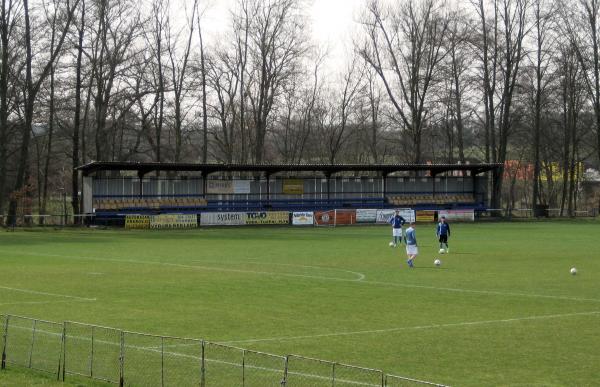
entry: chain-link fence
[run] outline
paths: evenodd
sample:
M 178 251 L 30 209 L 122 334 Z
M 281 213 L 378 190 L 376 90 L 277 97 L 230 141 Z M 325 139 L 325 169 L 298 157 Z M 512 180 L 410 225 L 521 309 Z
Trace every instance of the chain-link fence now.
M 295 355 L 281 356 L 193 339 L 151 335 L 68 321 L 59 323 L 11 315 L 0 315 L 0 349 L 2 353 L 1 370 L 12 365 L 51 373 L 63 380 L 71 374 L 123 386 L 199 386 L 203 387 L 224 386 L 260 387 L 268 386 L 339 387 L 371 386 L 375 387 L 428 385 L 443 386 L 438 384 L 389 375 L 380 370 L 364 368 Z

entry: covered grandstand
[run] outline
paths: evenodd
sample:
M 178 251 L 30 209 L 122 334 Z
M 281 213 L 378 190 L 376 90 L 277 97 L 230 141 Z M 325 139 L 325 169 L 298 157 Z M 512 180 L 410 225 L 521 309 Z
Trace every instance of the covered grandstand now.
M 137 162 L 92 162 L 76 168 L 81 172 L 83 181 L 82 204 L 83 212 L 98 217 L 112 217 L 130 214 L 164 214 L 168 213 L 195 214 L 205 212 L 244 211 L 320 211 L 334 209 L 378 209 L 400 207 L 409 207 L 416 210 L 463 209 L 487 210 L 487 174 L 497 175 L 500 164 L 272 164 L 266 165 L 244 164 L 204 164 Z

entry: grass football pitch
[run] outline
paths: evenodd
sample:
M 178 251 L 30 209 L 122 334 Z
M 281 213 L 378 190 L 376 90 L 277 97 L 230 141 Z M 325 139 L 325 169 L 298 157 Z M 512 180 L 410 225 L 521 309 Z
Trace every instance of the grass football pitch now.
M 417 231 L 420 253 L 412 270 L 407 267 L 404 248 L 389 248 L 390 227 L 286 228 L 217 228 L 165 231 L 87 230 L 21 230 L 0 233 L 0 314 L 13 314 L 55 321 L 70 320 L 153 334 L 201 338 L 214 342 L 281 355 L 294 354 L 383 370 L 388 373 L 457 386 L 591 386 L 600 384 L 600 262 L 598 221 L 560 222 L 452 224 L 449 255 L 438 255 L 434 224 L 418 224 Z M 35 374 L 11 370 L 0 374 L 0 385 L 27 385 Z M 442 259 L 442 267 L 432 265 L 435 258 Z M 578 275 L 570 275 L 570 267 L 577 267 Z

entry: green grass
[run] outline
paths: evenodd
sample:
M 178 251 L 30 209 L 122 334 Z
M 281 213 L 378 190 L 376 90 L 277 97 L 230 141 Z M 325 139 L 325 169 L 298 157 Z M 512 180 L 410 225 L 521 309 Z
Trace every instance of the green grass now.
M 71 320 L 156 334 L 199 338 L 281 355 L 290 353 L 383 370 L 389 373 L 458 386 L 588 386 L 597 384 L 600 368 L 600 256 L 597 251 L 599 222 L 563 222 L 453 224 L 450 255 L 442 256 L 443 266 L 436 269 L 431 262 L 438 256 L 433 225 L 417 225 L 421 253 L 412 271 L 406 265 L 403 250 L 387 247 L 391 232 L 387 227 L 303 228 L 221 228 L 181 231 L 59 230 L 0 232 L 0 313 L 22 315 L 54 321 Z M 95 299 L 90 301 L 13 290 L 9 288 Z M 19 377 L 13 371 L 0 374 L 0 385 L 12 385 L 2 379 Z M 573 265 L 580 271 L 575 277 L 568 273 Z

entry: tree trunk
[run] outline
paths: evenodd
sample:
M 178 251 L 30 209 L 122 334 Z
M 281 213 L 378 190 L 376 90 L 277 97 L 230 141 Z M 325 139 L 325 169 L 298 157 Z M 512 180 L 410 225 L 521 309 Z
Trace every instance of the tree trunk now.
M 79 180 L 78 171 L 74 169 L 79 165 L 79 138 L 81 122 L 81 105 L 82 73 L 83 42 L 85 30 L 85 0 L 82 0 L 81 17 L 81 23 L 79 27 L 77 54 L 76 74 L 75 97 L 75 107 L 73 128 L 72 141 L 72 175 L 71 198 L 71 204 L 74 217 L 74 224 L 80 224 L 80 218 L 76 216 L 82 212 L 79 201 Z
M 13 24 L 10 18 L 11 8 L 7 9 L 6 4 L 6 0 L 2 0 L 1 4 L 0 35 L 1 44 L 0 77 L 0 215 L 4 215 L 4 208 L 7 174 L 8 130 L 8 90 L 9 56 L 9 24 Z
M 208 157 L 208 127 L 207 104 L 206 74 L 205 57 L 203 39 L 202 32 L 202 28 L 200 22 L 200 15 L 198 12 L 198 29 L 200 49 L 200 63 L 201 67 L 202 89 L 202 109 L 203 119 L 202 128 L 203 138 L 202 159 L 202 163 L 207 163 Z

